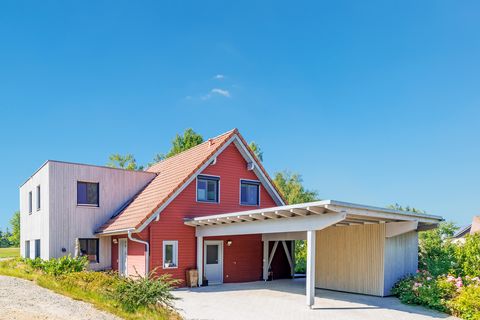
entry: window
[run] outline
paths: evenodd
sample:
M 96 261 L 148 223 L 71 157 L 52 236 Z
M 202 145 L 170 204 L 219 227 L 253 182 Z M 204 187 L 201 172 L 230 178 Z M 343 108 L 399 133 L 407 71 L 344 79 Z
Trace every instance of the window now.
M 93 238 L 91 239 L 79 239 L 80 255 L 81 256 L 87 256 L 89 262 L 99 262 L 99 239 Z
M 241 180 L 241 194 L 240 198 L 241 205 L 259 205 L 260 196 L 259 192 L 260 188 L 260 183 L 256 181 Z
M 171 268 L 177 268 L 178 266 L 178 241 L 163 241 L 163 267 L 164 269 Z
M 26 240 L 28 241 L 25 241 L 25 258 L 29 259 L 30 257 L 30 241 Z
M 77 182 L 77 204 L 80 205 L 95 206 L 99 207 L 99 183 L 81 182 Z
M 218 264 L 219 260 L 219 245 L 206 245 L 206 264 Z
M 30 191 L 28 195 L 28 203 L 29 213 L 32 213 L 32 191 Z
M 37 201 L 36 205 L 37 207 L 36 206 L 37 211 L 40 210 L 41 206 L 41 189 L 39 184 L 37 187 Z
M 40 258 L 41 254 L 40 249 L 40 239 L 36 239 L 38 240 L 35 240 L 35 258 Z
M 219 193 L 219 177 L 203 176 L 198 176 L 197 181 L 197 201 L 206 202 L 211 202 L 218 203 Z

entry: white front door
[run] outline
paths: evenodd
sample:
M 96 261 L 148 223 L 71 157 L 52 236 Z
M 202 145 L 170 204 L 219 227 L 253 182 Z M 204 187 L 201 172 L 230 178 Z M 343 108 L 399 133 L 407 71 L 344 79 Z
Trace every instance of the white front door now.
M 124 276 L 128 276 L 127 261 L 127 255 L 128 251 L 127 244 L 127 239 L 125 238 L 121 238 L 123 239 L 119 239 L 118 246 L 119 246 L 118 257 L 118 271 L 120 275 Z
M 204 264 L 205 276 L 209 284 L 219 284 L 223 283 L 223 241 L 216 241 L 206 240 L 204 246 Z

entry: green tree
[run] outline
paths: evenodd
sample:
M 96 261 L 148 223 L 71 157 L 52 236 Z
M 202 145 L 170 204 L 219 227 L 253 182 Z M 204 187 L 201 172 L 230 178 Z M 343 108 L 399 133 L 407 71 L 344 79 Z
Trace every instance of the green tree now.
M 20 245 L 20 212 L 16 211 L 10 220 L 10 224 L 12 229 L 11 235 L 7 238 L 11 246 L 15 247 L 19 247 Z
M 406 211 L 416 213 L 423 214 L 427 213 L 423 210 L 422 210 L 412 207 L 408 206 L 404 207 L 401 205 L 397 203 L 395 203 L 395 204 L 387 206 L 388 208 L 401 211 Z
M 120 168 L 128 170 L 142 170 L 144 166 L 138 166 L 136 160 L 132 154 L 129 154 L 123 155 L 116 153 L 118 154 L 113 154 L 109 156 L 109 161 L 106 165 L 113 168 Z
M 456 254 L 458 262 L 459 272 L 467 276 L 474 277 L 480 277 L 480 233 L 466 235 L 465 243 L 461 244 L 456 247 Z
M 274 181 L 275 184 L 286 200 L 288 204 L 294 204 L 314 201 L 318 200 L 317 193 L 316 191 L 306 190 L 303 185 L 303 181 L 301 175 L 297 173 L 292 173 L 288 171 L 283 171 L 275 174 Z
M 175 137 L 172 141 L 172 146 L 170 150 L 165 157 L 168 158 L 191 148 L 202 143 L 204 140 L 202 136 L 194 131 L 193 129 L 189 128 L 184 131 L 183 136 L 178 134 Z
M 263 152 L 258 144 L 254 141 L 251 141 L 249 145 L 250 148 L 254 153 L 260 161 L 263 161 Z
M 437 228 L 419 233 L 419 269 L 423 270 L 427 270 L 434 276 L 436 276 L 448 273 L 452 271 L 456 268 L 457 264 L 455 245 L 449 239 L 455 232 L 457 228 L 452 222 L 441 222 Z
M 165 154 L 161 153 L 157 153 L 154 158 L 152 163 L 149 163 L 148 166 L 151 166 L 160 161 L 178 154 L 200 144 L 204 141 L 203 137 L 192 129 L 190 127 L 184 131 L 183 135 L 177 134 L 172 141 L 172 145 L 168 153 Z
M 303 185 L 303 181 L 300 174 L 285 171 L 283 172 L 276 173 L 274 180 L 275 185 L 286 200 L 288 204 L 294 204 L 314 201 L 318 200 L 317 193 L 316 191 L 306 190 Z M 305 241 L 301 240 L 299 241 L 295 241 L 295 271 L 299 273 L 304 273 L 306 270 L 306 264 L 307 246 Z

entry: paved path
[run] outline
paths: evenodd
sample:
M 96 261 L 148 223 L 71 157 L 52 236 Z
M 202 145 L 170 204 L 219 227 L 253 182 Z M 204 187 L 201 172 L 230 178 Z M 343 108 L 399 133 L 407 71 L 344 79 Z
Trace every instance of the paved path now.
M 19 320 L 47 320 L 78 320 L 94 320 L 118 320 L 119 318 L 96 309 L 92 305 L 63 296 L 46 289 L 38 286 L 31 281 L 10 277 L 0 276 L 0 319 Z
M 182 299 L 176 302 L 186 319 L 216 320 L 225 319 L 237 320 L 244 319 L 281 320 L 285 319 L 346 320 L 416 320 L 439 319 L 457 319 L 444 314 L 421 307 L 404 305 L 397 299 L 393 297 L 382 298 L 363 295 L 343 293 L 325 290 L 316 290 L 315 306 L 311 311 L 306 305 L 304 278 L 293 280 L 278 280 L 271 282 L 256 282 L 224 285 L 190 289 L 178 289 L 173 293 Z

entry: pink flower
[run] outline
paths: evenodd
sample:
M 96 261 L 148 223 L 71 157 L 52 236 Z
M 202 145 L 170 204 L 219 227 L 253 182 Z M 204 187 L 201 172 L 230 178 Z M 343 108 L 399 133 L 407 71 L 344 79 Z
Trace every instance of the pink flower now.
M 419 271 L 417 268 L 416 273 L 420 273 L 420 269 Z
M 431 277 L 427 277 L 427 281 L 430 281 L 432 278 Z

